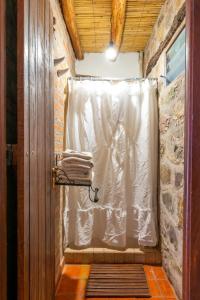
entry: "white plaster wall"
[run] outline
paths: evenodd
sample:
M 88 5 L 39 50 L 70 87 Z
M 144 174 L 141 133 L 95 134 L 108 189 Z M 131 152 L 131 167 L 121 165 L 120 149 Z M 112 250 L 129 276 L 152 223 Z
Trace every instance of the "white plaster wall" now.
M 142 77 L 141 71 L 140 58 L 140 54 L 137 52 L 133 52 L 129 53 L 120 53 L 117 58 L 115 62 L 108 61 L 106 58 L 104 53 L 84 53 L 84 60 L 80 61 L 76 60 L 75 67 L 76 74 L 89 75 L 95 76 L 110 77 L 115 77 L 119 78 L 124 77 Z

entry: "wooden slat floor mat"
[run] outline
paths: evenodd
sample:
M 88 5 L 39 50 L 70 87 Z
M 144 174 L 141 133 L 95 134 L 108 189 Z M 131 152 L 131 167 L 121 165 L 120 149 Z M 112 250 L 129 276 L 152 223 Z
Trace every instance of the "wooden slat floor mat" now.
M 125 297 L 144 298 L 151 298 L 144 270 L 143 265 L 135 264 L 92 264 L 91 267 L 90 275 L 88 280 L 86 292 L 86 297 L 90 298 L 91 297 L 117 297 L 121 298 Z

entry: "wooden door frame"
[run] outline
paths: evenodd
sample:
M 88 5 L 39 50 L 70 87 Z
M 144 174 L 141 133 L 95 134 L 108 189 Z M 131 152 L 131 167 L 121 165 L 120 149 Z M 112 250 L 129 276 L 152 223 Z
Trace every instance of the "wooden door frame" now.
M 186 18 L 187 40 L 187 68 L 186 75 L 187 79 L 186 84 L 186 123 L 185 146 L 185 194 L 184 237 L 183 291 L 183 296 L 184 300 L 200 300 L 200 287 L 199 283 L 200 275 L 200 235 L 197 230 L 200 230 L 200 175 L 199 171 L 200 163 L 200 85 L 199 81 L 200 65 L 200 4 L 199 0 L 186 0 Z M 5 224 L 6 220 L 6 180 L 4 175 L 6 171 L 5 158 L 6 145 L 5 144 L 5 115 L 4 111 L 5 105 L 5 90 L 4 86 L 5 74 L 5 56 L 4 37 L 5 33 L 4 12 L 4 1 L 0 0 L 0 66 L 0 103 L 1 107 L 0 114 L 0 163 L 1 167 L 0 178 L 1 197 L 0 206 L 0 218 L 1 222 L 0 227 L 1 235 L 0 246 L 0 256 L 2 264 L 0 273 L 1 279 L 0 298 L 5 300 L 6 276 L 6 228 Z M 28 265 L 24 264 L 25 255 L 24 249 L 28 246 L 28 230 L 25 223 L 28 219 L 28 208 L 23 204 L 21 215 L 21 228 L 19 231 L 19 236 L 21 240 L 19 264 L 23 273 L 25 270 L 24 265 L 28 268 Z M 20 147 L 18 160 L 22 160 L 22 171 L 24 166 L 24 161 L 26 157 L 25 149 L 23 140 L 22 139 Z M 20 35 L 21 42 L 24 41 L 24 28 L 20 27 L 18 31 Z M 26 75 L 25 66 L 19 66 L 22 78 Z M 28 294 L 28 288 L 21 277 L 20 285 L 22 289 L 25 285 Z M 21 188 L 23 191 L 24 185 L 24 178 L 22 178 L 22 184 Z M 19 96 L 25 90 L 18 89 Z M 24 131 L 24 124 L 21 124 L 20 130 Z M 21 9 L 26 13 L 26 5 Z M 27 0 L 22 1 L 17 2 L 21 4 Z M 24 20 L 17 20 L 22 24 Z M 21 295 L 20 300 L 26 298 Z M 20 51 L 18 47 L 18 55 Z
M 186 49 L 187 53 L 186 66 L 186 103 L 185 107 L 186 111 L 185 142 L 185 196 L 184 219 L 184 252 L 183 275 L 183 300 L 200 300 L 200 234 L 200 53 L 200 0 L 186 0 L 186 24 L 187 36 Z
M 23 300 L 36 299 L 37 295 L 33 291 L 39 292 L 38 282 L 43 289 L 42 294 L 38 297 L 43 300 L 45 288 L 48 300 L 53 298 L 52 291 L 54 287 L 55 278 L 54 273 L 54 209 L 53 194 L 50 184 L 53 155 L 47 145 L 46 158 L 45 164 L 46 168 L 45 181 L 47 188 L 44 192 L 49 194 L 45 198 L 45 220 L 46 228 L 50 229 L 45 237 L 45 255 L 45 272 L 40 274 L 41 278 L 43 275 L 42 281 L 32 280 L 31 275 L 37 273 L 39 274 L 39 269 L 34 273 L 30 273 L 34 265 L 34 256 L 44 263 L 44 251 L 34 253 L 32 247 L 34 239 L 30 232 L 39 232 L 33 228 L 33 208 L 31 212 L 31 208 L 33 197 L 33 188 L 31 197 L 30 187 L 31 183 L 30 180 L 31 169 L 33 157 L 37 157 L 38 153 L 31 148 L 30 127 L 34 132 L 33 123 L 30 119 L 31 109 L 31 102 L 33 108 L 33 99 L 30 80 L 31 74 L 31 55 L 35 55 L 31 51 L 30 45 L 34 47 L 33 31 L 37 39 L 36 21 L 34 29 L 30 26 L 36 18 L 35 14 L 41 14 L 42 18 L 44 11 L 39 10 L 37 1 L 29 0 L 17 0 L 17 70 L 18 76 L 17 80 L 18 114 L 18 144 L 17 148 L 18 154 L 17 181 L 18 205 L 18 300 Z M 52 87 L 47 85 L 53 79 L 52 74 L 48 74 L 48 69 L 46 69 L 45 88 L 46 105 L 52 100 L 51 106 L 53 109 L 53 98 Z M 48 1 L 48 8 L 45 12 L 47 19 L 49 14 L 49 22 L 44 30 L 51 29 L 53 34 L 53 26 L 51 26 L 50 18 L 53 20 L 49 10 L 50 0 L 45 0 Z M 53 144 L 53 123 L 51 131 L 46 125 L 46 138 Z M 51 42 L 51 35 L 49 30 L 49 34 L 43 42 L 46 48 Z M 46 62 L 52 63 L 51 70 L 53 70 L 53 60 L 45 56 Z M 44 122 L 48 122 L 48 117 L 54 118 L 51 111 Z M 48 50 L 52 53 L 52 48 Z M 35 9 L 32 10 L 35 4 Z
M 1 0 L 0 3 L 0 300 L 7 300 L 7 223 L 6 225 L 7 219 L 7 195 L 6 191 L 7 187 L 6 182 L 6 99 L 5 101 L 6 95 L 5 83 L 6 77 L 5 71 L 6 53 L 5 26 L 5 0 Z
M 17 211 L 18 219 L 18 292 L 18 300 L 25 300 L 29 299 L 29 286 L 30 282 L 29 271 L 29 222 L 30 217 L 29 206 L 30 206 L 29 199 L 29 122 L 29 89 L 28 66 L 29 62 L 28 53 L 28 40 L 29 4 L 29 0 L 17 0 L 17 96 L 18 100 L 17 109 L 17 116 L 18 120 L 17 125 L 18 136 L 17 155 L 17 195 L 18 207 Z

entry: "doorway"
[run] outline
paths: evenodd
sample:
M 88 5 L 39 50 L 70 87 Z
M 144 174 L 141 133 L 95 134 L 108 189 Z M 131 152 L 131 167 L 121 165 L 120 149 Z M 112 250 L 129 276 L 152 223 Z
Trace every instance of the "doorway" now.
M 31 101 L 36 99 L 33 83 L 36 77 L 34 71 L 36 67 L 33 57 L 31 59 L 30 53 L 36 55 L 37 50 L 34 41 L 40 46 L 38 23 L 38 18 L 43 20 L 44 15 L 47 16 L 44 28 L 54 28 L 49 26 L 51 20 L 48 1 L 37 1 L 31 2 L 25 0 L 23 1 L 18 1 L 18 52 L 20 60 L 18 66 L 18 97 L 20 105 L 18 125 L 19 133 L 18 163 L 20 167 L 18 171 L 18 210 L 19 224 L 18 243 L 20 252 L 18 257 L 19 269 L 19 278 L 18 287 L 19 299 L 43 299 L 46 292 L 43 291 L 39 298 L 39 288 L 46 284 L 45 290 L 49 290 L 49 299 L 53 299 L 53 280 L 43 274 L 46 279 L 39 284 L 39 262 L 36 267 L 33 260 L 32 267 L 30 264 L 30 218 L 32 218 L 32 226 L 41 221 L 43 215 L 40 215 L 40 219 L 35 219 L 36 215 L 29 213 L 35 209 L 31 209 L 30 202 L 29 193 L 35 196 L 34 191 L 38 189 L 38 182 L 33 181 L 32 191 L 26 186 L 30 186 L 30 168 L 33 178 L 38 172 L 33 168 L 37 161 L 34 151 L 30 146 L 32 141 L 36 142 L 34 132 L 36 128 L 32 129 L 31 141 L 29 139 L 30 124 L 34 125 L 35 119 L 30 123 L 29 113 L 35 112 L 36 104 L 40 105 L 40 102 Z M 199 177 L 200 127 L 199 117 L 200 113 L 200 104 L 199 100 L 200 94 L 199 75 L 200 55 L 200 20 L 199 16 L 200 10 L 200 4 L 198 0 L 187 0 L 187 82 L 186 119 L 186 140 L 185 144 L 186 154 L 185 159 L 186 163 L 185 180 L 185 217 L 184 222 L 185 226 L 184 237 L 184 289 L 183 287 L 184 300 L 194 300 L 200 298 L 199 280 L 200 276 L 200 259 L 199 255 L 200 241 L 198 237 L 199 219 L 200 209 L 199 200 L 200 190 Z M 4 4 L 2 0 L 0 4 L 1 24 L 1 30 L 0 34 L 1 40 L 0 50 L 1 58 L 0 62 L 1 100 L 1 113 L 0 118 L 1 130 L 1 164 L 2 174 L 6 175 L 5 120 L 5 75 L 4 65 L 5 59 L 5 44 L 3 43 L 5 31 Z M 1 261 L 4 262 L 2 267 L 5 272 L 1 272 L 2 282 L 0 293 L 1 299 L 5 299 L 6 273 L 6 236 L 5 215 L 6 199 L 5 182 L 6 176 L 1 176 L 1 224 L 0 228 L 1 232 Z M 44 257 L 48 258 L 45 266 L 47 275 L 53 261 L 53 253 L 52 246 L 48 247 L 46 244 L 40 253 Z M 44 228 L 43 237 L 49 244 L 53 243 L 54 236 L 49 232 L 52 225 L 48 213 Z M 52 156 L 51 150 L 49 151 L 47 163 L 48 167 L 46 182 L 48 189 L 51 183 L 50 179 Z M 48 212 L 53 213 L 53 203 L 48 201 L 50 193 L 50 188 L 46 204 L 49 208 Z M 32 232 L 32 243 L 38 239 L 39 226 L 36 230 Z M 38 257 L 39 253 L 38 243 L 33 249 L 32 256 Z M 50 78 L 51 74 L 46 77 L 46 89 L 51 90 Z M 30 62 L 34 64 L 31 73 L 34 77 L 29 76 L 30 74 L 28 70 Z M 34 270 L 31 274 L 32 278 L 32 288 L 30 288 L 30 267 Z M 44 135 L 40 136 L 41 140 L 46 134 L 51 137 L 51 131 L 46 132 L 42 131 Z M 45 45 L 49 45 L 49 39 L 46 35 Z M 49 63 L 48 53 L 46 53 L 46 61 Z M 32 48 L 31 48 L 27 41 L 32 41 Z M 43 7 L 41 11 L 37 9 L 41 6 Z M 46 214 L 43 209 L 41 214 Z M 31 40 L 29 34 L 33 34 Z M 43 146 L 39 154 L 44 150 Z M 48 111 L 49 116 L 53 113 Z M 47 289 L 49 283 L 51 288 Z M 37 85 L 41 87 L 39 81 Z M 28 96 L 33 96 L 32 100 Z M 36 211 L 39 212 L 38 205 Z M 31 102 L 32 107 L 28 106 Z M 54 273 L 51 269 L 50 274 Z M 35 286 L 37 291 L 35 294 Z

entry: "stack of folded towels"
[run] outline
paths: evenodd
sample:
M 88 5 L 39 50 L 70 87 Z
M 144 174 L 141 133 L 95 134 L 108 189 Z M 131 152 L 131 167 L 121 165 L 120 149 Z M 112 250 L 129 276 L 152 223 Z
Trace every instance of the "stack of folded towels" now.
M 85 185 L 91 184 L 92 180 L 92 167 L 93 169 L 92 154 L 89 152 L 80 152 L 71 150 L 67 150 L 62 153 L 63 158 L 61 162 L 61 167 L 63 171 L 67 174 L 68 179 L 74 183 L 79 184 L 87 184 Z

